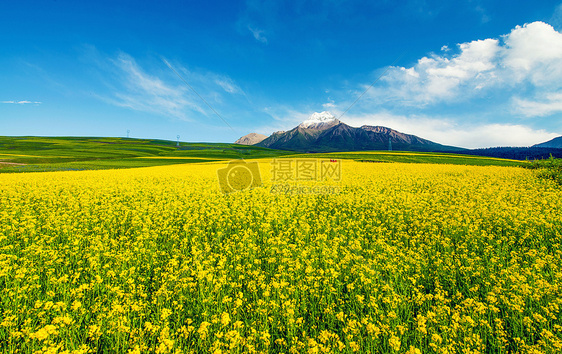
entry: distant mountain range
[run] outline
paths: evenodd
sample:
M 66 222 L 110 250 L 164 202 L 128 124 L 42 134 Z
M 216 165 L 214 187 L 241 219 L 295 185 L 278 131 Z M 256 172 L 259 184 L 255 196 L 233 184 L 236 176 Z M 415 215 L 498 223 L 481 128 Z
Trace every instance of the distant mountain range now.
M 546 148 L 551 148 L 562 149 L 562 136 L 560 137 L 558 137 L 546 142 L 534 145 L 533 146 L 533 147 Z
M 267 137 L 261 134 L 251 133 L 237 140 L 237 144 L 252 145 L 276 149 L 303 152 L 332 152 L 353 151 L 386 150 L 432 152 L 447 152 L 522 160 L 528 159 L 530 160 L 547 158 L 551 155 L 562 159 L 562 137 L 555 138 L 549 141 L 528 147 L 497 147 L 481 149 L 466 149 L 452 146 L 442 145 L 414 135 L 405 134 L 386 127 L 365 125 L 358 128 L 352 127 L 340 121 L 328 112 L 313 113 L 308 119 L 289 131 L 278 131 Z
M 381 150 L 418 151 L 461 152 L 467 149 L 443 145 L 413 135 L 405 134 L 389 128 L 380 126 L 363 126 L 358 128 L 352 127 L 340 121 L 328 112 L 315 113 L 308 119 L 289 131 L 280 131 L 252 145 L 277 149 L 304 152 L 327 152 Z M 238 141 L 252 141 L 255 137 L 255 132 L 239 139 Z

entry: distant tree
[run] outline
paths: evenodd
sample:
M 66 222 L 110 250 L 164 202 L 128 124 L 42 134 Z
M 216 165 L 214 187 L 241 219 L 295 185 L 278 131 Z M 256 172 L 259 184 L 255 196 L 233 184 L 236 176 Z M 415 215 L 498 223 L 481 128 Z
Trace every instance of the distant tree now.
M 549 159 L 551 156 L 555 158 L 562 158 L 562 149 L 552 148 L 530 147 L 493 147 L 491 148 L 487 148 L 467 150 L 462 152 L 463 154 L 510 159 L 521 160 L 538 160 Z

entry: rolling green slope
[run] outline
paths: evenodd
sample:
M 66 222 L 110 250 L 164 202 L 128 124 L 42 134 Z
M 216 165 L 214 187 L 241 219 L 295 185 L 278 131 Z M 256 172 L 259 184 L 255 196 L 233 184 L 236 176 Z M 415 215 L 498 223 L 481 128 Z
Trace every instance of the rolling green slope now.
M 292 157 L 299 158 L 315 158 L 350 159 L 367 163 L 376 162 L 433 163 L 477 165 L 521 166 L 520 161 L 447 153 L 438 153 L 383 151 L 351 152 L 300 154 L 282 150 L 278 150 L 261 147 L 222 143 L 180 143 L 179 148 L 174 141 L 143 139 L 64 137 L 0 137 L 0 173 L 104 169 L 144 167 L 163 165 L 218 161 L 244 158 L 245 159 Z
M 0 137 L 0 172 L 22 172 L 99 169 L 144 167 L 149 166 L 238 159 L 243 158 L 248 159 L 274 157 L 292 154 L 290 152 L 252 146 L 221 143 L 188 143 L 180 142 L 180 146 L 176 148 L 176 142 L 163 140 L 115 138 L 77 137 Z

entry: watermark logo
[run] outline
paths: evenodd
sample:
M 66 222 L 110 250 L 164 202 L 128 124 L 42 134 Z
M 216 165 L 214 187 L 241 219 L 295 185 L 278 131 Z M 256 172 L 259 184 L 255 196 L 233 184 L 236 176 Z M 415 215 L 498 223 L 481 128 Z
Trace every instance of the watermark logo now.
M 341 181 L 341 161 L 337 160 L 309 159 L 273 159 L 271 163 L 272 185 L 270 191 L 273 194 L 288 194 L 292 195 L 299 194 L 340 194 L 340 185 L 333 183 Z
M 273 159 L 271 163 L 271 184 L 270 193 L 275 194 L 297 195 L 302 194 L 340 194 L 340 183 L 342 175 L 341 161 L 332 159 Z M 223 193 L 229 193 L 247 190 L 262 186 L 259 166 L 257 162 L 231 161 L 227 167 L 217 170 L 219 185 Z
M 271 163 L 272 181 L 275 182 L 292 182 L 313 181 L 322 182 L 327 180 L 337 182 L 341 181 L 341 161 L 337 160 L 303 159 L 273 159 Z
M 217 170 L 219 185 L 224 194 L 252 189 L 261 186 L 262 184 L 258 162 L 230 161 L 227 167 Z
M 341 190 L 339 185 L 310 185 L 296 184 L 280 183 L 276 183 L 271 186 L 270 193 L 273 194 L 296 195 L 313 194 L 340 194 Z

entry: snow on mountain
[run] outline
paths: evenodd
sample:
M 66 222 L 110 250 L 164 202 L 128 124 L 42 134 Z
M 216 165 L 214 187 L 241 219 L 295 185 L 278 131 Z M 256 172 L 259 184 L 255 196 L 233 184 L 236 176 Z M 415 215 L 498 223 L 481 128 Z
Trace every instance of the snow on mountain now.
M 308 119 L 302 122 L 299 126 L 300 128 L 311 129 L 324 129 L 338 124 L 339 120 L 333 115 L 329 111 L 324 111 L 319 113 L 317 112 L 313 113 Z

